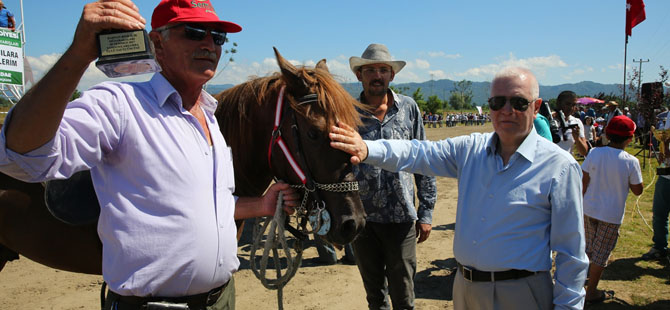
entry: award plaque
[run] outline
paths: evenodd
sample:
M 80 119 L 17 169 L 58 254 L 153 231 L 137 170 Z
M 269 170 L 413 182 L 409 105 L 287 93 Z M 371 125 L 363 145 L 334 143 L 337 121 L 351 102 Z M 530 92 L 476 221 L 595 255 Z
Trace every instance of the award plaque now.
M 659 142 L 659 150 L 663 156 L 664 159 L 657 168 L 657 175 L 670 175 L 670 160 L 667 148 L 668 144 L 670 140 L 670 129 L 666 129 L 660 130 L 656 130 L 652 131 L 654 136 Z
M 97 40 L 99 52 L 99 58 L 95 65 L 109 77 L 113 78 L 161 71 L 159 64 L 155 61 L 153 46 L 145 30 L 124 31 L 116 30 L 100 32 L 97 36 Z

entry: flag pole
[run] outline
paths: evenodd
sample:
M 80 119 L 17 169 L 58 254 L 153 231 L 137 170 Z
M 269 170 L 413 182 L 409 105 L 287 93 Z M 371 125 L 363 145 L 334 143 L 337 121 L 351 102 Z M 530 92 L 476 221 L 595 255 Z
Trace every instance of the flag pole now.
M 629 35 L 625 34 L 625 42 L 624 55 L 623 74 L 623 96 L 622 100 L 623 100 L 622 104 L 625 105 L 627 100 L 626 99 L 626 70 L 627 50 L 628 36 Z

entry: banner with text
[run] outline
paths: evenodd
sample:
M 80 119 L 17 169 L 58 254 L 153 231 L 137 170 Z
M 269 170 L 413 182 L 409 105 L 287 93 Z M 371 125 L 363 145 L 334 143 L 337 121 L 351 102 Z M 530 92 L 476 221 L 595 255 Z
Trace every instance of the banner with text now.
M 20 33 L 2 29 L 0 29 L 0 84 L 6 84 L 23 85 L 23 73 L 24 67 Z

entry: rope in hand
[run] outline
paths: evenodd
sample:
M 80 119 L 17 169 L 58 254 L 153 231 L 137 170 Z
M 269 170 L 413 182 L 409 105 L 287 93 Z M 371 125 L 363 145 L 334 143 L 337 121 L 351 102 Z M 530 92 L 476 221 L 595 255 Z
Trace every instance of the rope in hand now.
M 283 288 L 296 273 L 301 263 L 303 248 L 302 240 L 298 239 L 294 242 L 295 257 L 292 256 L 291 249 L 288 244 L 284 229 L 284 225 L 286 220 L 286 214 L 283 209 L 283 194 L 279 193 L 274 217 L 257 218 L 253 230 L 253 242 L 251 246 L 250 263 L 254 274 L 267 289 L 274 289 L 278 290 L 278 309 L 283 310 Z M 273 258 L 272 260 L 276 271 L 276 278 L 273 279 L 266 277 L 266 274 L 270 252 L 272 252 Z M 283 250 L 287 266 L 286 272 L 282 275 L 282 267 L 280 253 L 280 246 Z M 258 265 L 257 264 L 256 251 L 263 247 L 263 252 Z M 267 238 L 263 239 L 267 230 Z

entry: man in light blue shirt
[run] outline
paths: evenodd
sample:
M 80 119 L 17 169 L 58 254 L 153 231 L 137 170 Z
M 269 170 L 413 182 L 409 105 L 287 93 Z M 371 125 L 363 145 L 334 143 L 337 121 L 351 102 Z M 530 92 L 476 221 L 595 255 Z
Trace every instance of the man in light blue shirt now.
M 551 142 L 539 136 L 533 129 L 533 120 L 541 102 L 537 80 L 529 70 L 518 68 L 507 68 L 497 74 L 492 83 L 489 104 L 495 132 L 486 134 L 478 133 L 439 141 L 399 140 L 364 141 L 354 130 L 345 126 L 332 128 L 332 146 L 352 154 L 352 162 L 378 166 L 384 169 L 458 178 L 459 191 L 454 242 L 454 253 L 458 266 L 453 291 L 455 309 L 553 309 L 583 309 L 585 293 L 583 287 L 588 265 L 585 248 L 583 223 L 581 169 L 572 156 Z M 556 251 L 554 282 L 551 278 L 552 251 Z

